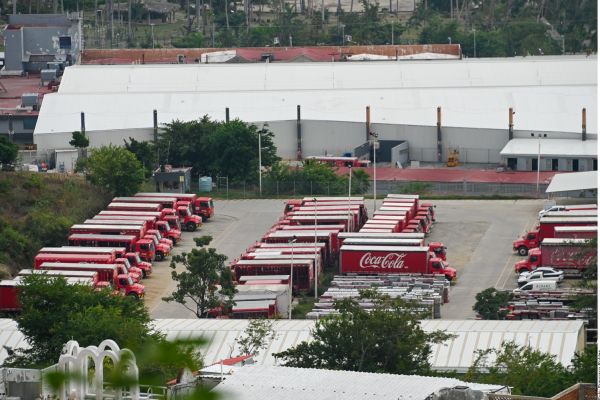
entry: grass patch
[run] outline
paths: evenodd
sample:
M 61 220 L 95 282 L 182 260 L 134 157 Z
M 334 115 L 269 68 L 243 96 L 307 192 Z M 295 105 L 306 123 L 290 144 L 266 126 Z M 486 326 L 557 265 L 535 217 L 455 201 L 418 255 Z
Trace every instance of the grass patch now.
M 304 295 L 300 295 L 297 297 L 298 303 L 293 309 L 292 312 L 292 317 L 295 319 L 305 319 L 307 313 L 311 311 L 314 307 L 315 301 L 314 297 L 309 297 Z

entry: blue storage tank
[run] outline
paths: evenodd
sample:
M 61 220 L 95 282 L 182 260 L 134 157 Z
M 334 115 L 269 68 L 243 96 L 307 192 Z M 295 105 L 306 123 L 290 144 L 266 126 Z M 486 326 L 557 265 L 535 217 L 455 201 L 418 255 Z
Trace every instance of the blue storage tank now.
M 212 179 L 209 175 L 204 177 L 200 177 L 199 180 L 199 192 L 211 192 L 212 190 Z

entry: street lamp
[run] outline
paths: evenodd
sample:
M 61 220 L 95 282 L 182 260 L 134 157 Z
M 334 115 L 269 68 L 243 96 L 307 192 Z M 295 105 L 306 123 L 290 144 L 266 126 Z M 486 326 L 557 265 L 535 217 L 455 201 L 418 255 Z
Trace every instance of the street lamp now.
M 293 281 L 294 259 L 294 243 L 297 241 L 296 236 L 293 236 L 293 237 L 289 242 L 291 246 L 291 263 L 290 284 L 290 291 L 288 307 L 288 318 L 292 320 L 292 308 L 293 286 Z
M 473 53 L 474 54 L 473 57 L 476 58 L 476 29 L 474 28 L 472 29 L 473 35 L 473 44 L 474 48 Z
M 348 197 L 348 222 L 347 229 L 350 233 L 351 221 L 351 194 L 352 174 L 352 164 L 350 161 L 347 165 L 349 169 L 349 176 Z
M 258 132 L 258 163 L 259 185 L 259 194 L 261 198 L 262 196 L 262 154 L 261 137 L 265 130 L 265 129 L 268 125 L 268 123 L 263 123 L 262 129 Z
M 373 210 L 375 213 L 376 209 L 376 192 L 377 194 L 376 187 L 377 178 L 376 175 L 376 151 L 379 147 L 378 136 L 378 134 L 374 132 L 369 132 L 369 136 L 373 137 L 372 143 L 373 145 Z
M 152 23 L 150 24 L 151 28 L 152 45 L 153 50 L 155 46 L 154 33 L 154 25 L 156 24 Z
M 315 276 L 315 300 L 319 299 L 318 298 L 318 274 L 319 272 L 317 266 L 317 232 L 317 199 L 313 197 L 315 215 L 314 213 L 315 220 L 314 223 L 315 224 L 314 229 L 314 250 L 315 258 L 314 262 Z

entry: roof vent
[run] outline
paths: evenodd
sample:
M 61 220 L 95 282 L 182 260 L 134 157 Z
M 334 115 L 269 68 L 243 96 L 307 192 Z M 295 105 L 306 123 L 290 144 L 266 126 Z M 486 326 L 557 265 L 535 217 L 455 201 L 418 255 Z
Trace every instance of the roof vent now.
M 37 110 L 38 102 L 38 94 L 36 93 L 24 93 L 21 97 L 21 106 L 24 107 L 32 107 L 33 110 Z

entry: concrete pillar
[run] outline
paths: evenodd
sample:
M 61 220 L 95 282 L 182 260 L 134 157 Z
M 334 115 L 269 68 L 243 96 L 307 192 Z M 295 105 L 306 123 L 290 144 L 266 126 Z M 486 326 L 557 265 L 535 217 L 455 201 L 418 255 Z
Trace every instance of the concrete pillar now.
M 157 143 L 158 139 L 158 130 L 157 113 L 157 109 L 153 110 L 153 138 L 155 143 Z
M 80 129 L 81 133 L 85 136 L 86 131 L 85 122 L 85 116 L 84 112 L 81 112 L 80 115 Z
M 230 118 L 229 109 L 230 108 L 226 107 L 225 112 L 225 121 L 228 122 L 230 121 Z
M 582 111 L 582 138 L 581 136 L 582 141 L 585 141 L 587 139 L 586 134 L 586 108 L 583 108 Z
M 509 107 L 509 141 L 513 139 L 513 116 L 514 114 L 512 106 L 510 109 Z
M 366 106 L 366 141 L 369 141 L 370 137 L 369 136 L 370 131 L 371 131 L 370 127 L 371 119 L 370 110 L 370 106 Z

